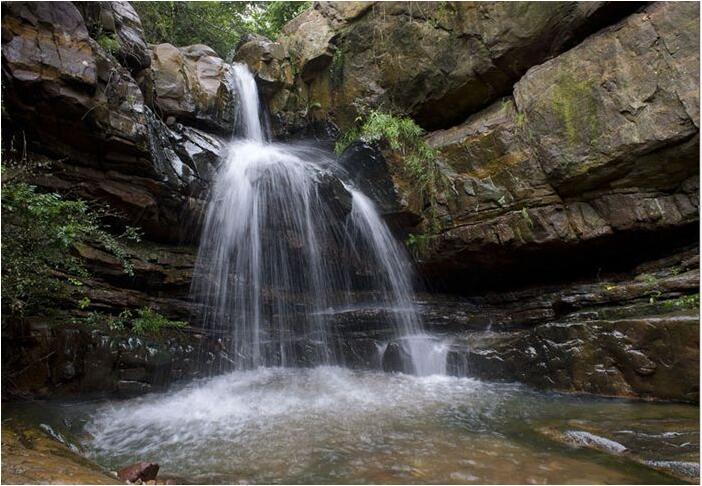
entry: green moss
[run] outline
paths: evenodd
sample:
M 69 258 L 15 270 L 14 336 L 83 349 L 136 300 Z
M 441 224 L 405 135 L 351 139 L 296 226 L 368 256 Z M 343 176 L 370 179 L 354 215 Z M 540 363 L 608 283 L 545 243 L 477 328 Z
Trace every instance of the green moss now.
M 534 226 L 534 223 L 530 216 L 528 211 L 527 208 L 522 208 L 521 213 L 522 217 L 526 222 L 529 229 L 533 230 Z
M 562 124 L 569 143 L 574 144 L 580 141 L 589 144 L 599 136 L 600 131 L 596 105 L 597 104 L 596 89 L 593 81 L 588 79 L 577 80 L 571 72 L 561 75 L 553 89 L 552 100 L 552 107 Z
M 340 86 L 343 82 L 344 54 L 344 52 L 341 46 L 337 46 L 329 69 L 331 84 L 335 87 Z

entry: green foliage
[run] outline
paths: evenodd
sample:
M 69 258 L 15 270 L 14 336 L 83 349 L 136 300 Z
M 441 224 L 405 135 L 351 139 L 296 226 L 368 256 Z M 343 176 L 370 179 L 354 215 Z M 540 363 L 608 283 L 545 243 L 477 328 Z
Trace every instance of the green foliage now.
M 96 40 L 99 45 L 107 52 L 114 55 L 119 51 L 121 46 L 119 41 L 113 34 L 109 34 L 101 33 Z
M 253 17 L 254 33 L 258 33 L 266 36 L 272 39 L 276 38 L 284 25 L 305 10 L 311 7 L 312 1 L 272 1 L 270 2 L 254 2 L 255 7 Z
M 330 79 L 333 86 L 340 86 L 343 81 L 344 53 L 341 46 L 337 46 L 332 59 L 331 65 L 329 69 L 330 75 Z
M 107 212 L 96 209 L 91 209 L 86 202 L 79 200 L 67 200 L 55 193 L 41 193 L 33 186 L 19 180 L 6 176 L 6 170 L 3 166 L 2 199 L 2 257 L 2 301 L 12 313 L 20 315 L 42 311 L 44 307 L 59 300 L 70 299 L 76 301 L 80 308 L 86 308 L 90 302 L 83 297 L 82 280 L 89 275 L 81 259 L 74 251 L 75 246 L 89 242 L 101 247 L 116 256 L 127 274 L 131 275 L 133 270 L 127 258 L 126 251 L 118 239 L 107 232 L 100 219 Z M 130 229 L 120 237 L 134 239 L 139 238 L 135 230 Z
M 440 228 L 436 210 L 438 197 L 443 180 L 438 164 L 438 152 L 427 145 L 423 137 L 426 132 L 409 117 L 400 117 L 387 113 L 375 110 L 370 112 L 362 124 L 358 118 L 357 125 L 346 132 L 336 141 L 335 150 L 339 155 L 355 140 L 360 140 L 366 143 L 375 144 L 384 144 L 392 150 L 400 154 L 404 163 L 403 170 L 419 193 L 420 197 L 428 199 L 428 204 L 430 231 L 437 232 Z
M 693 294 L 680 297 L 679 298 L 662 302 L 661 305 L 665 310 L 677 310 L 698 309 L 700 302 L 700 294 Z
M 186 327 L 187 323 L 183 321 L 170 320 L 153 309 L 149 307 L 142 307 L 136 311 L 136 317 L 131 310 L 125 310 L 116 316 L 106 315 L 99 312 L 93 312 L 89 314 L 79 322 L 91 328 L 98 328 L 105 325 L 110 331 L 118 333 L 128 333 L 140 336 L 157 336 L 163 331 L 167 329 L 180 329 Z
M 193 2 L 183 2 L 165 1 L 163 2 L 132 2 L 133 6 L 141 18 L 147 41 L 151 43 L 162 43 L 166 42 L 179 46 L 194 44 L 204 44 L 210 46 L 222 57 L 226 57 L 235 47 L 242 35 L 249 33 L 260 34 L 273 39 L 278 35 L 283 25 L 310 6 L 311 2 L 280 1 L 272 2 L 217 2 L 213 1 Z
M 414 234 L 410 233 L 405 242 L 406 246 L 409 250 L 416 258 L 420 258 L 425 255 L 428 250 L 430 246 L 430 238 L 428 235 L 420 234 Z
M 170 320 L 165 317 L 151 308 L 147 307 L 142 308 L 137 310 L 137 317 L 132 320 L 132 332 L 138 335 L 151 335 L 158 334 L 163 330 L 169 328 L 182 328 L 187 326 L 187 323 L 183 321 L 176 321 Z

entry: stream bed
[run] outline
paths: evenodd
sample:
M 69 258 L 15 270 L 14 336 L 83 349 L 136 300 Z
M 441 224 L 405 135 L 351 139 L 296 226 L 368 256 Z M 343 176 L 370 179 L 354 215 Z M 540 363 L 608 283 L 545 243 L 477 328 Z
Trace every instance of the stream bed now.
M 538 392 L 516 384 L 488 383 L 468 378 L 441 376 L 422 377 L 331 367 L 305 369 L 267 368 L 229 374 L 195 382 L 167 392 L 122 401 L 38 402 L 5 405 L 2 418 L 31 421 L 112 471 L 140 460 L 160 463 L 162 474 L 193 483 L 679 483 L 699 475 L 699 407 L 680 404 L 659 404 Z

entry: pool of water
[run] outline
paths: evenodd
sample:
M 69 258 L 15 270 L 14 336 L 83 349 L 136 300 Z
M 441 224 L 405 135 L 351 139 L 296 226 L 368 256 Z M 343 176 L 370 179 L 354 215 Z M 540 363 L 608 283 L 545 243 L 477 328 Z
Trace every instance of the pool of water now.
M 170 392 L 121 401 L 64 402 L 18 407 L 8 413 L 30 415 L 45 424 L 45 428 L 80 446 L 85 454 L 112 470 L 140 460 L 159 462 L 163 474 L 179 477 L 189 482 L 230 483 L 674 483 L 680 480 L 641 464 L 643 460 L 699 461 L 699 407 L 540 393 L 518 385 L 487 383 L 472 379 L 441 376 L 422 377 L 329 367 L 309 369 L 268 368 L 228 374 L 196 382 Z M 619 445 L 645 441 L 632 453 L 614 448 L 607 453 L 608 440 Z M 576 445 L 587 445 L 584 439 L 602 438 L 600 450 Z M 570 437 L 572 444 L 553 437 Z

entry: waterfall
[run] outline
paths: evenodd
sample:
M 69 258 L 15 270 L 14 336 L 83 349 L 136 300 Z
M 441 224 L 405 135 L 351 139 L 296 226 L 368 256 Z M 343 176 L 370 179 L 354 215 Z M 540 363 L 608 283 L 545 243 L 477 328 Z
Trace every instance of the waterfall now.
M 350 221 L 351 232 L 354 236 L 352 241 L 365 243 L 365 247 L 370 251 L 364 253 L 366 258 L 370 259 L 369 264 L 378 270 L 374 277 L 376 287 L 382 292 L 381 297 L 385 304 L 391 308 L 393 318 L 402 336 L 417 334 L 421 328 L 421 323 L 413 301 L 413 293 L 411 277 L 411 266 L 404 250 L 395 239 L 380 216 L 373 202 L 358 190 L 351 189 L 352 201 L 352 210 L 350 216 Z
M 201 303 L 203 326 L 227 333 L 231 343 L 226 352 L 237 370 L 263 366 L 296 366 L 340 363 L 331 334 L 328 310 L 352 295 L 353 258 L 344 256 L 343 248 L 349 248 L 374 272 L 371 293 L 390 310 L 397 337 L 421 336 L 421 323 L 413 302 L 411 265 L 402 247 L 393 237 L 371 200 L 348 183 L 339 180 L 342 171 L 333 159 L 321 151 L 267 141 L 266 130 L 262 122 L 255 80 L 245 65 L 233 65 L 232 75 L 239 97 L 237 137 L 229 145 L 227 154 L 216 174 L 207 208 L 191 293 Z M 344 215 L 343 198 L 337 193 L 345 193 L 351 205 Z M 424 374 L 426 367 L 415 364 L 414 369 Z M 415 346 L 408 346 L 408 352 L 414 357 Z
M 264 132 L 264 123 L 262 123 L 259 107 L 259 100 L 256 82 L 245 64 L 233 64 L 231 76 L 235 88 L 239 96 L 238 130 L 243 138 L 261 143 L 265 141 Z

